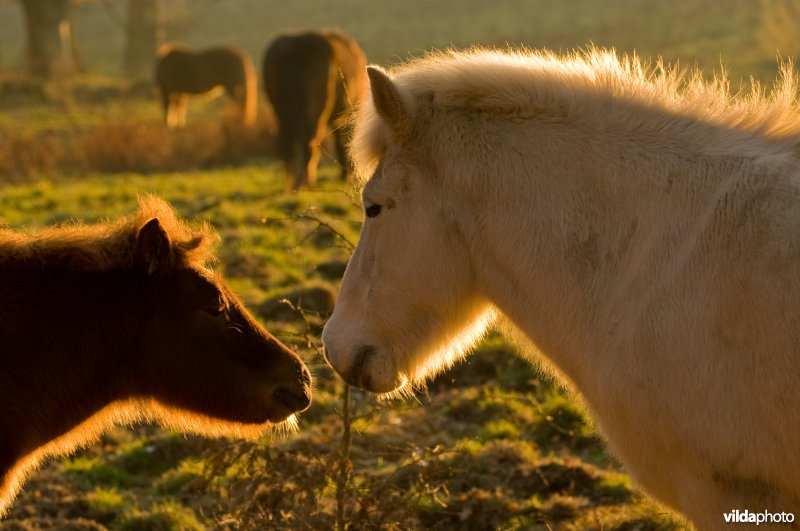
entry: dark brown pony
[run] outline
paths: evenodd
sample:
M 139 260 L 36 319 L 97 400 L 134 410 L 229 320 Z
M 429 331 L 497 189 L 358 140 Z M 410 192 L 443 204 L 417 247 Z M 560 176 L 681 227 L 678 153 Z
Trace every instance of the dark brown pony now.
M 320 157 L 321 143 L 329 131 L 333 131 L 337 158 L 342 168 L 342 178 L 346 180 L 351 168 L 346 155 L 345 146 L 350 134 L 346 127 L 351 107 L 362 98 L 366 89 L 366 59 L 358 44 L 343 32 L 335 30 L 320 30 L 279 36 L 268 46 L 263 63 L 264 85 L 278 123 L 278 141 L 280 156 L 284 161 L 294 189 L 314 186 L 316 178 L 316 170 Z
M 161 47 L 156 67 L 156 82 L 160 90 L 167 126 L 178 127 L 185 125 L 188 95 L 206 94 L 219 87 L 240 106 L 243 124 L 250 126 L 255 123 L 257 107 L 257 81 L 252 61 L 246 52 L 232 46 L 218 47 L 195 51 L 185 46 L 173 43 L 167 43 Z
M 0 515 L 7 508 L 28 472 L 46 455 L 62 455 L 93 440 L 114 422 L 156 421 L 170 428 L 214 436 L 256 437 L 279 423 L 294 425 L 294 413 L 309 407 L 311 375 L 298 357 L 259 325 L 217 276 L 206 266 L 212 258 L 213 234 L 207 229 L 192 230 L 175 216 L 167 204 L 156 197 L 141 199 L 138 214 L 113 222 L 90 226 L 76 224 L 27 233 L 0 229 L 0 409 Z

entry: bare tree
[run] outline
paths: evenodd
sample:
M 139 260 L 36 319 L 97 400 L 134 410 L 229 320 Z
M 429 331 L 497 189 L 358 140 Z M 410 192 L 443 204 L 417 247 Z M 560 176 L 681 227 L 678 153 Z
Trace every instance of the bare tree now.
M 158 46 L 163 40 L 162 19 L 158 0 L 128 0 L 128 5 L 126 32 L 126 47 L 124 69 L 127 76 L 136 84 L 148 84 L 152 81 Z
M 49 80 L 59 76 L 65 76 L 73 73 L 75 68 L 72 47 L 73 40 L 71 36 L 72 30 L 70 20 L 70 0 L 20 0 L 25 16 L 27 34 L 28 56 L 28 67 L 31 74 L 44 80 Z

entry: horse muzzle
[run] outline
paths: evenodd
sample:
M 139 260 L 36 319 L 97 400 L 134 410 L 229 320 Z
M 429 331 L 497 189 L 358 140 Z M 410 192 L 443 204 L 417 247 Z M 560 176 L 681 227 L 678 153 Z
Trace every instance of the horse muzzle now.
M 402 379 L 398 379 L 396 371 L 387 369 L 393 365 L 378 348 L 368 345 L 363 345 L 355 349 L 354 354 L 346 359 L 352 360 L 343 367 L 336 363 L 337 358 L 333 357 L 327 346 L 322 350 L 327 362 L 340 376 L 345 382 L 354 387 L 373 393 L 388 393 L 397 389 L 403 385 Z

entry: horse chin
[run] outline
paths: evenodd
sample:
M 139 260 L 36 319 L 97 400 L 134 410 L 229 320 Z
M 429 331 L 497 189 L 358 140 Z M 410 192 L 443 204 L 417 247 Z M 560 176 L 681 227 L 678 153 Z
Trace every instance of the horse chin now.
M 249 426 L 258 426 L 277 425 L 282 424 L 288 421 L 296 424 L 296 415 L 308 408 L 310 397 L 305 399 L 300 404 L 300 399 L 289 396 L 289 398 L 282 396 L 287 393 L 272 392 L 269 400 L 254 400 L 251 406 L 242 411 L 239 411 L 236 415 L 230 416 L 227 420 Z
M 363 375 L 358 380 L 344 379 L 348 384 L 354 387 L 371 393 L 383 395 L 393 395 L 397 393 L 401 393 L 407 384 L 407 379 L 403 375 L 399 375 L 392 379 L 380 380 L 369 375 Z
M 281 389 L 272 393 L 272 401 L 270 406 L 266 411 L 266 415 L 255 423 L 262 423 L 266 421 L 273 424 L 278 424 L 293 418 L 296 418 L 296 414 L 306 410 L 310 404 L 310 393 L 303 395 L 299 395 L 291 394 Z
M 248 426 L 271 426 L 280 425 L 287 422 L 296 424 L 296 411 L 281 406 L 275 405 L 257 414 L 245 415 L 235 421 Z
M 329 363 L 345 382 L 356 388 L 376 394 L 387 394 L 397 391 L 406 385 L 407 379 L 404 375 L 398 372 L 393 361 L 384 348 L 369 345 L 364 345 L 354 350 L 354 355 L 348 359 L 346 369 L 342 367 L 329 357 L 329 353 L 326 348 L 325 355 Z

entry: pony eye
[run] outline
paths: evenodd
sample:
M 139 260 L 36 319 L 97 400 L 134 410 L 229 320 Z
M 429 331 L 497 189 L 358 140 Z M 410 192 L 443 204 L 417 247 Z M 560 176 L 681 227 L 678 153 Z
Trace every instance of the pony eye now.
M 217 317 L 221 316 L 224 312 L 224 310 L 221 306 L 219 307 L 215 307 L 207 308 L 205 311 L 207 314 L 213 317 Z
M 373 204 L 366 208 L 365 211 L 367 217 L 375 217 L 379 215 L 381 211 L 382 207 L 382 206 L 377 204 Z
M 216 304 L 208 307 L 204 310 L 207 314 L 213 317 L 218 317 L 222 315 L 226 312 L 226 306 L 224 302 L 220 299 Z

